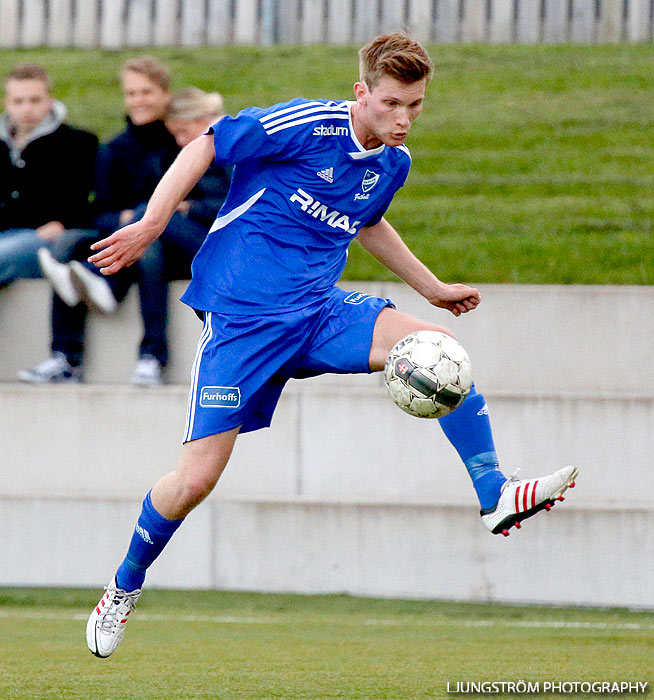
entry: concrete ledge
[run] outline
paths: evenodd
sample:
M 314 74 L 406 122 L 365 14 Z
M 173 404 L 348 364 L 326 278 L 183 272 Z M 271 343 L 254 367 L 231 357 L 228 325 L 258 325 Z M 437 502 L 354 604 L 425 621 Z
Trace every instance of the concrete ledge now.
M 0 382 L 14 382 L 20 370 L 45 360 L 50 355 L 51 329 L 50 323 L 51 305 L 51 289 L 44 280 L 21 280 L 0 291 L 0 327 L 2 331 L 3 343 L 0 355 Z M 113 315 L 89 314 L 85 350 L 85 381 L 89 383 L 114 384 L 127 383 L 137 360 L 142 328 L 137 292 L 134 288 Z M 187 384 L 198 338 L 201 331 L 201 324 L 193 311 L 178 300 L 185 288 L 186 282 L 176 282 L 171 285 L 169 296 L 169 337 L 170 359 L 168 374 L 169 382 L 177 384 Z
M 353 378 L 354 391 L 316 379 L 291 382 L 283 395 L 272 428 L 239 437 L 231 462 L 212 498 L 418 505 L 474 505 L 474 497 L 465 471 L 436 421 L 416 420 L 394 407 L 375 376 Z M 174 468 L 179 453 L 186 406 L 186 389 L 176 386 L 147 389 L 125 386 L 46 386 L 4 385 L 0 393 L 0 442 L 3 446 L 1 496 L 12 497 L 110 499 L 127 495 L 116 485 L 129 484 L 129 495 L 144 493 L 161 475 Z M 503 397 L 487 394 L 498 452 L 507 474 L 520 467 L 520 476 L 537 476 L 569 463 L 581 467 L 580 487 L 569 500 L 572 507 L 654 508 L 654 471 L 648 467 L 654 448 L 654 399 L 621 402 L 599 399 Z
M 356 594 L 654 607 L 654 503 L 654 471 L 649 468 L 653 446 L 654 400 L 625 401 L 504 398 L 488 395 L 499 449 L 506 471 L 522 464 L 524 476 L 535 476 L 571 461 L 583 469 L 577 487 L 564 504 L 530 522 L 508 540 L 490 536 L 480 524 L 475 499 L 464 468 L 434 422 L 414 420 L 392 406 L 373 376 L 353 392 L 317 381 L 294 382 L 282 398 L 273 429 L 243 436 L 238 442 L 232 462 L 212 496 L 189 519 L 148 578 L 155 586 L 320 592 L 342 591 Z M 0 443 L 4 445 L 2 486 L 0 490 L 0 528 L 5 534 L 4 566 L 0 568 L 0 585 L 103 585 L 122 556 L 138 513 L 140 497 L 176 462 L 186 394 L 182 386 L 148 390 L 119 386 L 34 387 L 4 385 Z
M 403 284 L 343 282 L 342 287 L 394 299 L 399 309 L 452 328 L 472 357 L 475 381 L 487 392 L 523 395 L 577 395 L 629 397 L 651 397 L 654 393 L 654 364 L 651 360 L 651 340 L 654 336 L 654 287 L 626 287 L 482 285 L 484 300 L 479 310 L 458 319 L 432 306 Z M 0 356 L 0 382 L 14 382 L 18 370 L 41 361 L 49 354 L 50 332 L 50 290 L 44 280 L 22 280 L 0 291 L 0 325 L 3 341 Z M 88 330 L 86 380 L 90 383 L 125 383 L 132 372 L 142 331 L 135 290 L 111 317 L 91 315 Z M 171 284 L 169 335 L 171 356 L 169 382 L 187 385 L 201 327 L 194 313 L 178 300 L 186 285 L 185 281 Z

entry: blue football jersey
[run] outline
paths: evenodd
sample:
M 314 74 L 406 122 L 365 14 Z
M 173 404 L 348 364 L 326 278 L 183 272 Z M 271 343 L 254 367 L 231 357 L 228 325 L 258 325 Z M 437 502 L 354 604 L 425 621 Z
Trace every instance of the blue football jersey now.
M 346 263 L 348 246 L 361 228 L 378 223 L 408 175 L 411 158 L 404 145 L 367 150 L 358 142 L 351 123 L 351 102 L 297 99 L 265 109 L 247 108 L 234 117 L 224 117 L 212 127 L 216 165 L 235 165 L 229 194 L 192 265 L 192 280 L 181 300 L 198 310 L 243 314 L 288 311 L 303 308 L 325 297 L 340 277 Z

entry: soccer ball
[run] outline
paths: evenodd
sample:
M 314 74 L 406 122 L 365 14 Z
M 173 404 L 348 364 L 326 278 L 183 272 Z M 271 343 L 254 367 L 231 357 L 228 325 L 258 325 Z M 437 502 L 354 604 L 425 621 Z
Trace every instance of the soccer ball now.
M 392 348 L 385 365 L 385 382 L 390 396 L 396 405 L 406 412 L 414 416 L 424 418 L 440 418 L 449 414 L 461 404 L 470 391 L 472 383 L 471 364 L 467 352 L 454 338 L 441 332 L 422 330 L 410 334 L 401 340 Z

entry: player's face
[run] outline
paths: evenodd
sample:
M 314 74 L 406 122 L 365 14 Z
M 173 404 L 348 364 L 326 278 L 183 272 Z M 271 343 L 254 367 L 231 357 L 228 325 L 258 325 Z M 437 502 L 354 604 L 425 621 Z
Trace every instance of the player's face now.
M 217 120 L 211 118 L 201 117 L 196 119 L 166 119 L 165 124 L 167 129 L 174 137 L 178 146 L 182 148 L 205 133 L 209 126 Z
M 125 107 L 129 116 L 134 124 L 138 126 L 150 123 L 162 118 L 166 106 L 170 97 L 170 93 L 151 81 L 144 75 L 131 71 L 125 71 L 122 76 Z
M 53 100 L 49 94 L 46 86 L 42 81 L 33 79 L 23 80 L 9 79 L 6 84 L 5 108 L 12 123 L 23 133 L 29 133 L 41 123 L 53 106 Z
M 355 127 L 359 140 L 364 147 L 373 148 L 382 144 L 389 146 L 397 146 L 404 143 L 411 126 L 422 110 L 427 83 L 426 79 L 411 83 L 405 83 L 386 75 L 370 90 L 365 83 L 359 82 L 354 86 L 357 103 L 358 123 Z M 360 135 L 356 126 L 360 126 L 363 136 Z

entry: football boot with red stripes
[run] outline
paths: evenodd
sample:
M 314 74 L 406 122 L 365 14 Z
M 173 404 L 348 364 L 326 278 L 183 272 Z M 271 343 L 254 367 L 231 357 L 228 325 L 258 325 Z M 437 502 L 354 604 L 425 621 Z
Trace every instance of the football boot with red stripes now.
M 111 583 L 106 587 L 106 591 L 88 619 L 86 631 L 87 643 L 90 650 L 96 657 L 105 658 L 111 655 L 122 639 L 129 616 L 134 609 L 141 593 L 141 589 L 128 592 L 117 588 L 115 576 Z
M 552 474 L 538 478 L 522 480 L 512 477 L 504 483 L 499 500 L 493 508 L 481 510 L 482 523 L 494 534 L 502 534 L 508 537 L 510 528 L 514 526 L 519 529 L 522 521 L 543 510 L 549 511 L 556 502 L 564 500 L 563 493 L 569 488 L 574 487 L 578 469 L 572 466 L 568 466 Z

